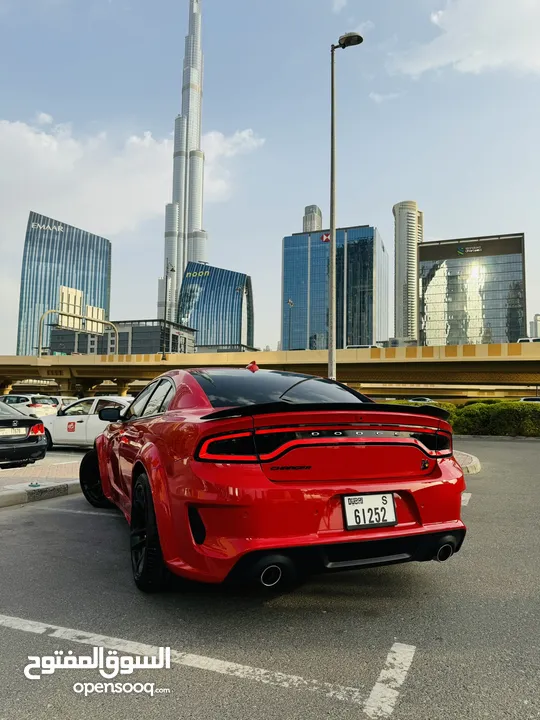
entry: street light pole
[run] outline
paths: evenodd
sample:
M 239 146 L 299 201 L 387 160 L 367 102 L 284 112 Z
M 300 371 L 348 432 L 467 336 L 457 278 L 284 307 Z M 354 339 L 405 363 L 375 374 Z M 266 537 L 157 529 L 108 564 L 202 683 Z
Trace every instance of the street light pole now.
M 340 37 L 337 45 L 331 44 L 331 160 L 330 183 L 330 248 L 329 271 L 328 300 L 328 379 L 337 380 L 336 351 L 336 254 L 336 126 L 336 104 L 335 81 L 335 50 L 344 49 L 363 43 L 363 37 L 353 31 Z
M 166 262 L 165 285 L 165 303 L 164 318 L 163 320 L 164 324 L 162 334 L 162 356 L 161 361 L 167 361 L 166 352 L 166 338 L 168 317 L 169 303 L 168 293 L 169 289 L 169 280 L 170 274 L 175 272 L 175 268 L 169 264 L 168 257 Z
M 336 198 L 336 131 L 335 124 L 336 116 L 335 89 L 335 52 L 338 46 L 332 44 L 331 49 L 331 157 L 330 180 L 330 246 L 328 304 L 328 377 L 333 380 L 337 380 L 336 353 L 336 208 L 335 204 Z

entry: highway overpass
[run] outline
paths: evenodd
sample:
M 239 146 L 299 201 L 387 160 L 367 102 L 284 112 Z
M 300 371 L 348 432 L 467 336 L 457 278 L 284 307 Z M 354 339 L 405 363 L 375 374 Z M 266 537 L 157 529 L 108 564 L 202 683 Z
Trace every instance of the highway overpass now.
M 479 345 L 431 347 L 376 348 L 338 351 L 337 356 L 338 379 L 356 387 L 376 383 L 387 386 L 394 384 L 423 386 L 436 384 L 470 386 L 531 386 L 540 385 L 540 343 Z M 0 356 L 0 393 L 9 393 L 14 383 L 32 380 L 55 381 L 62 393 L 69 393 L 77 385 L 87 394 L 107 380 L 116 383 L 118 392 L 126 393 L 130 384 L 136 381 L 148 381 L 169 369 L 185 367 L 245 366 L 254 359 L 261 368 L 278 369 L 327 376 L 327 351 L 292 351 L 201 354 L 171 354 L 164 361 L 161 354 L 151 355 L 98 356 L 92 355 L 32 357 Z

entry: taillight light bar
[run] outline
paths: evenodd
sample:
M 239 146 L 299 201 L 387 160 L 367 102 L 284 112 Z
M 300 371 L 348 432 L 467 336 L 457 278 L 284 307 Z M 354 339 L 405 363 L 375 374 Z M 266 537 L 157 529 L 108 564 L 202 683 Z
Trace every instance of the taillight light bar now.
M 247 431 L 219 435 L 203 440 L 196 454 L 196 459 L 209 462 L 242 463 L 267 462 L 275 460 L 294 448 L 327 445 L 349 445 L 369 443 L 387 445 L 415 444 L 428 456 L 438 458 L 451 457 L 453 453 L 452 438 L 451 434 L 443 431 L 420 429 L 416 431 L 407 430 L 353 429 L 349 428 L 331 429 L 311 428 L 313 429 L 285 427 L 268 429 L 254 433 Z

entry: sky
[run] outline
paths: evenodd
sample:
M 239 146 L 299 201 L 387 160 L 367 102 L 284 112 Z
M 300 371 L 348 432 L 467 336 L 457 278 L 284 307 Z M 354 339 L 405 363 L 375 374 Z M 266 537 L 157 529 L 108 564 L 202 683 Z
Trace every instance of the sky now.
M 252 275 L 254 289 L 256 346 L 276 348 L 280 333 L 281 250 L 283 236 L 301 231 L 304 206 L 319 204 L 326 227 L 329 213 L 330 44 L 352 29 L 363 33 L 365 44 L 337 53 L 337 225 L 369 224 L 378 227 L 389 250 L 393 251 L 393 204 L 415 199 L 424 212 L 425 238 L 431 240 L 516 232 L 526 232 L 528 318 L 540 310 L 540 288 L 535 271 L 540 265 L 540 214 L 536 209 L 540 165 L 539 119 L 540 106 L 540 0 L 203 0 L 203 37 L 205 60 L 203 122 L 206 174 L 204 225 L 209 234 L 208 262 Z M 117 320 L 152 318 L 156 315 L 157 281 L 163 266 L 164 208 L 171 198 L 173 118 L 180 112 L 183 52 L 188 16 L 187 0 L 0 0 L 0 354 L 14 354 L 23 243 L 30 209 L 111 239 L 113 246 L 111 318 Z

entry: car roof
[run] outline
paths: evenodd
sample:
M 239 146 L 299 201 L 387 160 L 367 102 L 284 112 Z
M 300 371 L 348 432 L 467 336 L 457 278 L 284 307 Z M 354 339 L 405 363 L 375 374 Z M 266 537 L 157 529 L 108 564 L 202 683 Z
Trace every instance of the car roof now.
M 192 375 L 195 375 L 203 373 L 211 375 L 212 373 L 243 374 L 247 374 L 251 375 L 254 372 L 247 367 L 221 366 L 211 366 L 209 367 L 204 367 L 186 368 L 184 371 Z M 275 369 L 270 369 L 258 368 L 254 373 L 287 375 L 293 377 L 304 378 L 325 379 L 315 375 Z

